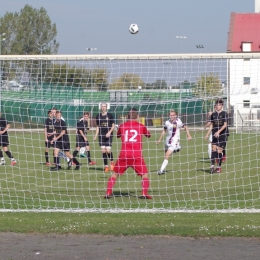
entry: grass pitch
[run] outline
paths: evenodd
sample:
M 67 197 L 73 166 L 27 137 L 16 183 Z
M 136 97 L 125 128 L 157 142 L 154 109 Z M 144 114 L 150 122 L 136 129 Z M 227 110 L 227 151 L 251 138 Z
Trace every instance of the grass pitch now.
M 0 177 L 1 197 L 0 208 L 4 210 L 93 210 L 97 211 L 108 210 L 116 211 L 125 210 L 151 210 L 155 212 L 181 210 L 179 211 L 210 210 L 250 209 L 259 209 L 260 204 L 259 195 L 259 148 L 260 134 L 235 134 L 231 132 L 228 143 L 227 150 L 228 161 L 222 165 L 222 174 L 209 174 L 210 163 L 207 152 L 207 143 L 204 139 L 205 131 L 198 130 L 191 131 L 193 139 L 187 142 L 185 133 L 181 134 L 181 142 L 182 148 L 181 152 L 172 155 L 164 175 L 158 176 L 157 171 L 163 161 L 164 153 L 164 141 L 157 146 L 156 141 L 162 131 L 154 130 L 150 139 L 144 138 L 144 156 L 149 169 L 151 182 L 150 194 L 153 196 L 153 200 L 141 200 L 141 179 L 130 169 L 118 179 L 114 189 L 115 197 L 109 200 L 104 199 L 109 173 L 104 173 L 100 149 L 97 142 L 93 142 L 93 132 L 88 133 L 91 149 L 91 156 L 98 164 L 94 166 L 88 166 L 86 158 L 79 159 L 82 164 L 81 171 L 67 170 L 67 165 L 64 161 L 60 172 L 53 172 L 45 165 L 43 132 L 10 132 L 10 149 L 18 162 L 14 168 L 9 165 L 10 161 L 6 157 L 7 165 L 1 167 Z M 113 148 L 114 158 L 116 159 L 122 143 L 114 137 Z M 70 131 L 71 149 L 75 149 L 75 131 Z

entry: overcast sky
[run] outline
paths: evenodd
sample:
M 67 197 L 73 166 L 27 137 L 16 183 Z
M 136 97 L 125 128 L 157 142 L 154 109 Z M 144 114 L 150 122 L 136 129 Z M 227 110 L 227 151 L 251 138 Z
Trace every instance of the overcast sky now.
M 45 8 L 52 22 L 56 24 L 58 32 L 57 39 L 60 45 L 58 54 L 90 54 L 85 48 L 98 48 L 92 53 L 101 54 L 138 54 L 142 53 L 146 54 L 161 53 L 195 53 L 202 52 L 207 53 L 226 52 L 227 42 L 227 35 L 229 28 L 230 16 L 231 12 L 247 13 L 254 12 L 254 0 L 133 0 L 129 1 L 123 0 L 0 0 L 0 16 L 2 17 L 7 12 L 19 12 L 27 3 L 38 10 L 41 6 Z M 128 30 L 130 23 L 137 23 L 140 29 L 138 34 L 132 36 Z M 195 45 L 203 45 L 204 49 L 197 49 Z M 176 36 L 186 36 L 186 39 L 177 39 Z

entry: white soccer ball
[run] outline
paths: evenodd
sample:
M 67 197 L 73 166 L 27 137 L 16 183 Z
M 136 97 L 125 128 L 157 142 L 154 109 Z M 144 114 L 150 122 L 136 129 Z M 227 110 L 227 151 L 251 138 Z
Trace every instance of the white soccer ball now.
M 142 90 L 142 86 L 138 86 L 138 90 Z
M 136 24 L 131 24 L 129 28 L 129 32 L 132 34 L 137 34 L 139 30 L 138 25 Z
M 115 130 L 117 131 L 119 126 L 117 123 L 115 126 Z

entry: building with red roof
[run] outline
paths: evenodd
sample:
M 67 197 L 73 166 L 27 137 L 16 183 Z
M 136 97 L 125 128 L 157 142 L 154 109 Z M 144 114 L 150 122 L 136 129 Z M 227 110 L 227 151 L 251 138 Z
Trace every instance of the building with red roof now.
M 253 58 L 254 52 L 259 54 L 260 50 L 260 0 L 255 0 L 255 13 L 231 13 L 228 36 L 227 47 L 227 53 L 252 53 L 252 58 L 242 58 L 230 59 L 228 62 L 228 70 L 229 80 L 228 78 L 230 104 L 234 107 L 235 113 L 234 117 L 239 118 L 245 121 L 257 120 L 260 114 L 260 58 Z
M 231 13 L 228 37 L 227 52 L 260 52 L 260 13 L 235 13 Z

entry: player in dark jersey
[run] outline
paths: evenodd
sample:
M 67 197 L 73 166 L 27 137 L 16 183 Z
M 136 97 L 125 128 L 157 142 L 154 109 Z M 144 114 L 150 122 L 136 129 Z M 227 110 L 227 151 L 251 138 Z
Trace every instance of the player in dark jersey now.
M 49 166 L 51 165 L 49 161 L 49 149 L 52 145 L 53 148 L 53 144 L 51 144 L 51 142 L 53 138 L 55 133 L 54 125 L 54 120 L 52 116 L 52 110 L 48 110 L 48 118 L 46 118 L 44 127 L 45 143 L 45 155 L 46 165 Z
M 128 113 L 128 121 L 120 125 L 117 134 L 118 139 L 121 137 L 122 145 L 119 156 L 114 168 L 114 171 L 108 181 L 106 194 L 104 198 L 108 199 L 112 197 L 112 191 L 118 176 L 123 174 L 126 170 L 126 169 L 130 167 L 134 169 L 138 176 L 141 176 L 142 180 L 142 194 L 141 198 L 146 199 L 152 199 L 152 197 L 148 194 L 148 190 L 150 186 L 150 182 L 148 176 L 148 170 L 145 163 L 142 153 L 142 137 L 145 136 L 150 138 L 150 133 L 144 125 L 137 122 L 138 117 L 138 113 L 135 108 L 131 108 Z
M 77 126 L 76 143 L 76 148 L 74 152 L 73 153 L 73 157 L 75 157 L 76 158 L 78 153 L 81 148 L 85 148 L 87 152 L 87 156 L 89 165 L 94 165 L 97 163 L 91 160 L 90 152 L 90 148 L 89 143 L 87 137 L 87 132 L 89 129 L 88 124 L 89 114 L 88 112 L 84 112 L 83 117 L 77 122 Z
M 10 127 L 10 126 L 8 122 L 5 118 L 3 118 L 0 111 L 0 146 L 1 146 L 3 150 L 6 154 L 11 160 L 11 165 L 13 166 L 17 163 L 16 161 L 9 150 L 8 151 L 9 140 L 8 136 L 8 132 L 7 132 Z M 0 165 L 5 165 L 5 159 L 4 159 L 2 150 L 0 148 Z
M 60 169 L 59 157 L 58 155 L 60 150 L 64 151 L 66 155 L 66 156 L 70 158 L 70 160 L 68 163 L 68 169 L 70 169 L 73 161 L 76 165 L 75 170 L 79 170 L 80 169 L 80 165 L 76 158 L 73 157 L 70 153 L 70 144 L 69 137 L 67 132 L 67 128 L 66 124 L 64 120 L 62 120 L 62 116 L 60 111 L 56 111 L 56 118 L 55 122 L 54 122 L 55 134 L 51 142 L 54 146 L 54 159 L 55 167 L 50 168 L 52 171 L 56 171 Z
M 227 140 L 228 132 L 228 127 L 227 129 L 228 121 L 228 115 L 226 111 L 223 111 L 223 105 L 224 103 L 222 99 L 217 99 L 215 105 L 215 110 L 212 114 L 210 120 L 211 124 L 209 129 L 205 138 L 207 141 L 211 131 L 212 133 L 212 145 L 211 164 L 210 173 L 215 173 L 213 172 L 221 173 L 222 156 L 223 149 L 225 149 Z M 215 160 L 217 160 L 218 164 L 216 170 L 215 167 Z
M 69 159 L 62 150 L 60 150 L 58 156 L 60 157 L 58 158 L 62 158 L 66 161 L 68 162 L 70 161 L 70 157 Z M 54 107 L 52 109 L 52 116 L 55 123 L 56 117 L 56 112 L 58 109 Z M 62 117 L 60 118 L 64 121 L 66 120 Z
M 108 162 L 108 158 L 106 157 L 109 157 L 110 161 L 110 170 L 114 170 L 113 154 L 111 150 L 113 137 L 113 131 L 115 127 L 115 123 L 113 115 L 111 113 L 107 112 L 107 104 L 102 102 L 101 107 L 102 112 L 97 115 L 96 118 L 96 126 L 97 124 L 96 133 L 94 139 L 95 140 L 96 140 L 98 135 L 99 139 L 99 143 L 100 147 L 101 147 L 103 160 L 105 168 L 105 172 L 109 172 Z

